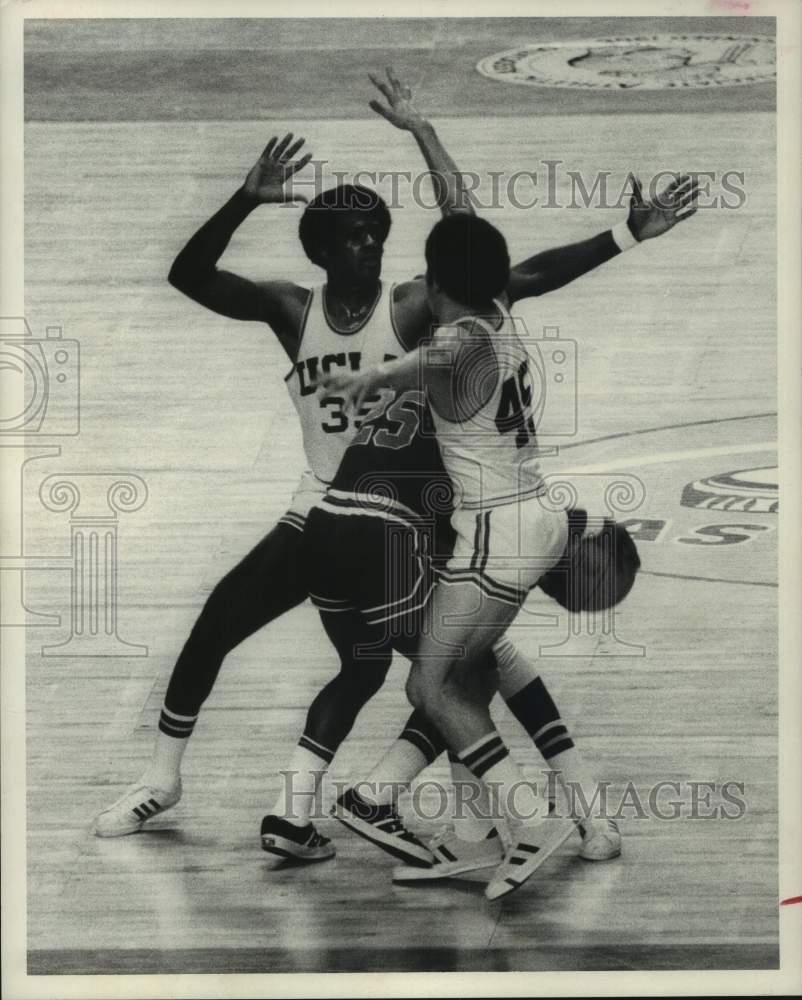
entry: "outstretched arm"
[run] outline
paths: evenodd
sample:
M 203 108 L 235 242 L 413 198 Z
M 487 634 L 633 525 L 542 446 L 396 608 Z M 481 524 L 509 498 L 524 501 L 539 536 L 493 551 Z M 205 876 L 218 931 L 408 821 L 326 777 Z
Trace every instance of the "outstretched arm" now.
M 291 176 L 311 159 L 311 153 L 292 163 L 292 158 L 302 145 L 303 139 L 291 144 L 292 135 L 288 135 L 279 143 L 275 137 L 271 139 L 260 158 L 248 174 L 244 184 L 215 215 L 200 228 L 176 257 L 168 277 L 170 284 L 198 303 L 215 312 L 234 319 L 263 321 L 269 324 L 289 354 L 306 291 L 286 281 L 254 282 L 217 267 L 217 263 L 227 247 L 234 232 L 258 205 L 293 200 L 285 185 Z
M 633 191 L 627 220 L 609 230 L 587 240 L 542 252 L 516 265 L 511 271 L 507 292 L 510 303 L 557 289 L 585 274 L 637 243 L 661 235 L 695 213 L 698 182 L 686 175 L 681 175 L 651 202 L 644 201 L 640 181 L 632 177 Z
M 456 212 L 467 212 L 473 214 L 474 210 L 469 192 L 465 187 L 463 178 L 455 163 L 441 142 L 432 124 L 413 104 L 411 89 L 397 78 L 392 69 L 387 68 L 387 83 L 371 74 L 369 78 L 386 99 L 386 105 L 377 100 L 370 100 L 370 107 L 397 128 L 411 132 L 417 143 L 431 174 L 438 206 L 444 216 Z
M 358 412 L 381 388 L 391 388 L 397 395 L 410 388 L 425 391 L 428 399 L 437 411 L 451 420 L 462 419 L 485 403 L 495 389 L 495 380 L 487 376 L 497 368 L 496 356 L 489 337 L 482 324 L 465 319 L 456 325 L 439 327 L 434 334 L 402 357 L 376 365 L 359 372 L 332 373 L 320 379 L 319 388 L 326 394 L 335 393 L 345 399 L 344 408 Z

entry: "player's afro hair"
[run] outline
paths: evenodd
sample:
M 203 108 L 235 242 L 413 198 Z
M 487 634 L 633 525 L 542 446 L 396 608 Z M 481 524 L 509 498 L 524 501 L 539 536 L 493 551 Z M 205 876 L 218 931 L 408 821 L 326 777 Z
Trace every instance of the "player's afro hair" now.
M 299 224 L 299 237 L 308 258 L 318 266 L 325 266 L 320 252 L 330 247 L 338 213 L 365 213 L 368 218 L 375 218 L 380 225 L 383 243 L 389 233 L 391 225 L 391 216 L 385 201 L 375 192 L 360 185 L 343 184 L 318 194 L 305 208 Z
M 430 233 L 426 243 L 427 282 L 435 282 L 451 299 L 473 308 L 486 306 L 505 289 L 509 279 L 510 259 L 505 239 L 495 227 L 482 218 L 464 213 L 449 215 L 437 223 Z

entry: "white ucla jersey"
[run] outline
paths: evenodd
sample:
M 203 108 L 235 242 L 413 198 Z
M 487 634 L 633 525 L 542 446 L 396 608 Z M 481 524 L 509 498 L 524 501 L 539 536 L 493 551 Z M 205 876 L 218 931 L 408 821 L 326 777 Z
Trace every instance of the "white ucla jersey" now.
M 543 493 L 545 488 L 539 465 L 534 413 L 533 389 L 529 355 L 516 330 L 514 321 L 505 307 L 496 301 L 502 319 L 496 327 L 485 319 L 469 316 L 451 325 L 448 334 L 458 324 L 477 323 L 487 332 L 495 354 L 493 369 L 477 376 L 482 387 L 494 376 L 495 386 L 487 402 L 476 410 L 464 399 L 457 411 L 461 419 L 449 420 L 431 407 L 443 463 L 456 489 L 459 508 L 480 509 L 513 503 Z M 437 334 L 432 346 L 437 349 Z
M 405 350 L 396 331 L 393 313 L 393 286 L 382 284 L 376 301 L 361 326 L 352 331 L 345 332 L 337 329 L 328 316 L 324 296 L 324 285 L 312 289 L 301 331 L 298 353 L 293 367 L 285 379 L 289 392 L 299 416 L 303 438 L 303 445 L 309 468 L 324 487 L 333 480 L 343 455 L 372 404 L 366 404 L 358 414 L 344 412 L 343 399 L 335 395 L 322 397 L 316 390 L 315 383 L 320 376 L 339 369 L 358 371 L 401 356 Z

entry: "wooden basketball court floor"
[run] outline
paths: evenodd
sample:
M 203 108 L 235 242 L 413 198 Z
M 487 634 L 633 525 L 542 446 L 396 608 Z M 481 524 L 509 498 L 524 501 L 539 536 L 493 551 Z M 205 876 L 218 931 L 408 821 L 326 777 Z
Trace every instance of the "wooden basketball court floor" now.
M 26 311 L 33 332 L 58 322 L 82 347 L 82 433 L 60 441 L 61 455 L 30 460 L 24 476 L 26 552 L 68 555 L 69 517 L 44 509 L 37 494 L 44 476 L 55 473 L 135 473 L 148 485 L 144 507 L 119 517 L 119 636 L 147 647 L 146 655 L 69 658 L 41 654 L 68 635 L 69 572 L 30 572 L 25 579 L 28 608 L 62 615 L 61 627 L 30 627 L 26 668 L 28 727 L 28 948 L 31 973 L 772 968 L 778 958 L 776 513 L 689 506 L 687 485 L 747 469 L 770 489 L 775 464 L 774 119 L 768 112 L 711 111 L 695 113 L 438 118 L 442 136 L 460 164 L 478 171 L 523 168 L 551 158 L 585 174 L 608 168 L 620 184 L 630 168 L 647 178 L 659 169 L 742 170 L 747 199 L 739 210 L 704 210 L 684 226 L 521 310 L 531 330 L 553 325 L 577 345 L 579 425 L 550 468 L 638 476 L 646 498 L 631 516 L 643 559 L 642 577 L 616 618 L 615 636 L 598 632 L 559 648 L 567 623 L 544 618 L 547 602 L 534 597 L 515 627 L 515 640 L 537 660 L 579 745 L 619 796 L 630 781 L 644 802 L 658 781 L 679 781 L 686 814 L 693 782 L 742 782 L 746 810 L 740 819 L 622 817 L 623 857 L 605 865 L 582 862 L 572 839 L 526 888 L 499 905 L 485 902 L 479 879 L 419 890 L 391 886 L 389 861 L 326 818 L 320 827 L 337 841 L 336 861 L 273 873 L 263 867 L 257 831 L 312 697 L 336 666 L 308 603 L 244 643 L 227 660 L 185 757 L 183 801 L 139 836 L 104 842 L 89 835 L 90 818 L 137 776 L 150 751 L 158 710 L 175 655 L 213 583 L 263 535 L 285 508 L 302 464 L 299 433 L 281 381 L 287 363 L 268 331 L 209 315 L 167 287 L 170 260 L 188 237 L 232 192 L 269 135 L 295 122 L 29 123 L 26 127 Z M 310 147 L 340 170 L 415 170 L 413 141 L 376 120 L 304 120 Z M 318 280 L 296 243 L 297 208 L 262 208 L 236 234 L 225 264 L 248 275 Z M 623 216 L 601 208 L 517 211 L 509 207 L 486 214 L 507 233 L 514 258 L 598 232 Z M 359 777 L 406 717 L 400 661 L 335 761 L 335 778 Z M 422 240 L 434 216 L 405 197 L 384 255 L 387 280 L 420 272 Z M 500 726 L 534 777 L 535 761 L 514 721 L 499 709 Z

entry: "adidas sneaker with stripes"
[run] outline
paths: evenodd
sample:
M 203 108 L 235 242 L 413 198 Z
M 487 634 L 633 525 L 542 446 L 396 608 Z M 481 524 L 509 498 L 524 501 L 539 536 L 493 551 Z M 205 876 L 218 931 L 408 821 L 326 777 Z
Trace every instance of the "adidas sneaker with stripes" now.
M 180 800 L 182 792 L 181 780 L 173 790 L 159 789 L 147 784 L 137 784 L 131 787 L 107 809 L 99 814 L 94 821 L 94 833 L 100 837 L 117 837 L 139 832 L 147 821 L 171 808 Z

